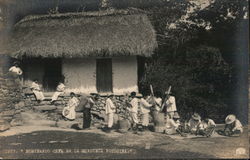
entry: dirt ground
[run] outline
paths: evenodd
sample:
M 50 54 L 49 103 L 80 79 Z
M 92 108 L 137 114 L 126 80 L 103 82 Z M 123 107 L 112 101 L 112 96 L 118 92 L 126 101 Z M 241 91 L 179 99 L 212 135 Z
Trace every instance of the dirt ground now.
M 131 132 L 122 134 L 115 131 L 113 131 L 109 134 L 95 128 L 85 131 L 77 131 L 73 129 L 64 129 L 52 127 L 22 126 L 18 126 L 0 134 L 0 157 L 5 159 L 12 158 L 18 158 L 22 159 L 31 158 L 49 159 L 58 158 L 86 158 L 90 159 L 97 158 L 103 158 L 107 159 L 114 158 L 138 158 L 143 159 L 166 158 L 243 158 L 245 159 L 249 157 L 249 134 L 246 127 L 244 133 L 239 137 L 225 137 L 217 135 L 211 138 L 191 136 L 184 138 L 177 135 L 173 136 L 169 136 L 161 133 L 156 133 L 148 131 L 141 134 L 135 134 Z

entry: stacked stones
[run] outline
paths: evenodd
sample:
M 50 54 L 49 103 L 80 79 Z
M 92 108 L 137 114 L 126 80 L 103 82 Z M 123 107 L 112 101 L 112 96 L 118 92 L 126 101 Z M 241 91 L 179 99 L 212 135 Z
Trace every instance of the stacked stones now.
M 42 112 L 46 114 L 47 115 L 47 119 L 57 121 L 62 119 L 62 111 L 65 106 L 66 106 L 68 101 L 70 97 L 69 94 L 60 95 L 57 101 L 52 105 L 51 106 L 49 97 L 51 97 L 51 95 L 47 96 L 48 99 L 38 104 L 35 99 L 34 94 L 30 91 L 25 91 L 26 99 L 25 101 L 30 101 L 30 105 L 34 107 L 32 108 L 36 111 Z M 105 107 L 105 103 L 107 96 L 104 95 L 99 97 L 98 101 L 96 101 L 94 106 L 92 107 L 91 112 L 93 116 L 93 118 L 95 122 L 106 121 Z M 126 108 L 127 108 L 126 102 L 127 98 L 126 96 L 122 95 L 115 95 L 113 101 L 116 107 L 116 115 L 119 116 L 115 119 L 127 119 L 129 118 L 129 114 Z M 79 112 L 78 112 L 76 116 L 77 120 L 82 119 L 83 115 L 81 111 Z M 140 116 L 140 111 L 139 113 L 139 118 Z
M 127 108 L 126 101 L 126 96 L 122 95 L 116 95 L 114 96 L 115 100 L 113 101 L 116 107 L 116 112 L 120 118 L 125 118 L 125 120 L 128 116 L 128 112 L 126 108 Z M 97 102 L 96 103 L 91 110 L 92 110 L 92 114 L 95 114 L 101 117 L 102 118 L 106 117 L 105 116 L 105 106 L 106 96 L 101 96 Z
M 22 93 L 22 89 L 19 77 L 12 74 L 8 73 L 4 67 L 5 65 L 6 67 L 6 58 L 1 57 L 0 60 L 0 131 L 4 131 L 10 128 L 10 126 L 18 125 L 20 117 L 20 113 L 21 113 L 25 105 L 25 104 L 22 100 L 23 98 Z

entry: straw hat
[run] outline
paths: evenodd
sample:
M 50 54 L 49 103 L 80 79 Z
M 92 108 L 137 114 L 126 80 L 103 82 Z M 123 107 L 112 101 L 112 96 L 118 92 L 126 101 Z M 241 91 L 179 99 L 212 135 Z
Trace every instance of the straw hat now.
M 200 120 L 201 118 L 199 114 L 198 113 L 194 113 L 192 116 L 193 119 L 196 120 Z
M 179 114 L 177 113 L 179 112 L 175 112 L 173 118 L 178 119 L 180 118 Z
M 236 120 L 236 116 L 232 114 L 231 114 L 227 116 L 225 120 L 226 125 L 227 124 L 230 124 L 234 122 Z

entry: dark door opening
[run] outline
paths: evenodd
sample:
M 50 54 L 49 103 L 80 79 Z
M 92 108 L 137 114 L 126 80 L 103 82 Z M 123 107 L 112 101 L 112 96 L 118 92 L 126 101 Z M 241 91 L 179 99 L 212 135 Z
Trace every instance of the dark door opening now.
M 61 79 L 62 81 L 62 60 L 57 58 L 58 59 L 44 59 L 44 69 L 43 86 L 45 91 L 49 92 L 51 91 L 55 91 L 58 84 Z
M 97 59 L 96 62 L 96 81 L 97 91 L 100 92 L 111 92 L 113 91 L 112 72 L 112 59 L 110 58 L 106 58 L 104 59 Z

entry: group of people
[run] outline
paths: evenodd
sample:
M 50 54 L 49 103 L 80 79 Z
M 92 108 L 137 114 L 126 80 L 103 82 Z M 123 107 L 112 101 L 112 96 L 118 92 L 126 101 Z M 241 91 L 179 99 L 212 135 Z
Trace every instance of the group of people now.
M 208 137 L 212 136 L 215 132 L 216 124 L 213 120 L 207 117 L 201 120 L 201 116 L 197 113 L 195 113 L 191 116 L 190 121 L 180 122 L 180 117 L 177 111 L 176 103 L 175 98 L 171 93 L 171 86 L 168 91 L 165 92 L 165 97 L 163 101 L 160 92 L 142 95 L 135 92 L 131 92 L 127 97 L 125 105 L 126 105 L 126 109 L 129 113 L 127 118 L 131 120 L 132 125 L 131 129 L 134 131 L 145 131 L 149 129 L 149 120 L 150 114 L 153 118 L 160 113 L 166 115 L 164 120 L 165 126 L 164 133 L 169 134 L 180 134 L 181 136 L 185 136 L 187 132 L 196 135 L 200 135 Z M 89 129 L 91 125 L 91 109 L 99 98 L 99 94 L 93 94 L 89 96 L 82 94 L 79 99 L 75 93 L 71 92 L 69 102 L 68 100 L 67 106 L 63 109 L 62 114 L 65 120 L 74 120 L 76 117 L 76 110 L 83 112 L 83 125 L 82 129 Z M 235 117 L 237 116 L 231 114 L 226 117 L 225 122 L 225 129 L 217 133 L 227 136 L 240 135 L 243 131 L 243 127 L 240 121 Z M 117 107 L 114 102 L 115 100 L 113 94 L 109 94 L 106 99 L 105 104 L 105 111 L 107 119 L 107 125 L 105 128 L 105 132 L 111 132 L 114 122 L 114 116 L 116 112 Z M 37 79 L 36 79 L 31 83 L 31 88 L 38 102 L 39 103 L 45 99 L 45 98 Z M 55 92 L 51 98 L 51 105 L 55 102 L 61 94 L 63 94 L 65 90 L 65 86 L 61 80 L 58 85 Z M 16 61 L 13 66 L 8 71 L 14 73 L 19 76 L 23 73 L 19 66 L 19 65 Z M 141 124 L 139 124 L 138 112 L 142 113 L 141 114 Z
M 32 81 L 31 87 L 30 87 L 36 98 L 36 99 L 38 102 L 39 103 L 45 99 L 44 95 L 39 84 L 37 79 L 35 79 L 34 81 L 33 79 L 33 83 Z M 64 86 L 63 82 L 59 82 L 59 83 L 56 89 L 56 93 L 55 91 L 53 95 L 51 98 L 51 104 L 52 104 L 57 100 L 60 95 L 64 93 L 65 88 L 65 84 Z

